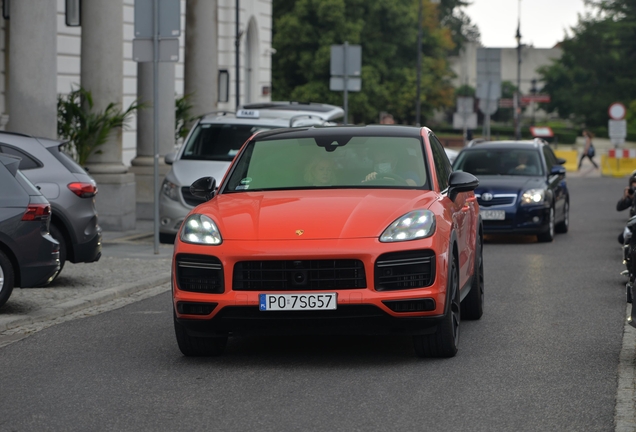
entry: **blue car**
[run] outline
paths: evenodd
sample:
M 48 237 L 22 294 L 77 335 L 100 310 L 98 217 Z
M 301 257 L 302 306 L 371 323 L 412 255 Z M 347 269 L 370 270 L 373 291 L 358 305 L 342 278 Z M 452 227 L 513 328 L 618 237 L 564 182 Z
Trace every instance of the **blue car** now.
M 483 221 L 484 233 L 497 234 L 513 234 L 536 235 L 539 242 L 552 242 L 555 233 L 567 233 L 569 226 L 569 194 L 566 181 L 565 160 L 556 157 L 549 145 L 544 140 L 536 139 L 532 141 L 512 141 L 484 142 L 462 150 L 453 164 L 453 169 L 471 173 L 479 179 L 479 186 L 475 191 Z

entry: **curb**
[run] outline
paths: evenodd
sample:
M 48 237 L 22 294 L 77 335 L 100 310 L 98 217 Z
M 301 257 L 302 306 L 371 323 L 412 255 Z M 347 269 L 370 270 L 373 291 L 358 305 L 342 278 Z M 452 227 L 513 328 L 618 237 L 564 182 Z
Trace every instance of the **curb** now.
M 118 298 L 126 297 L 141 291 L 153 288 L 170 282 L 170 273 L 164 273 L 157 276 L 150 277 L 136 282 L 109 288 L 89 294 L 85 296 L 67 301 L 54 306 L 50 306 L 42 309 L 38 309 L 26 315 L 16 317 L 0 324 L 0 333 L 16 327 L 52 320 L 83 310 L 90 307 L 98 306 Z

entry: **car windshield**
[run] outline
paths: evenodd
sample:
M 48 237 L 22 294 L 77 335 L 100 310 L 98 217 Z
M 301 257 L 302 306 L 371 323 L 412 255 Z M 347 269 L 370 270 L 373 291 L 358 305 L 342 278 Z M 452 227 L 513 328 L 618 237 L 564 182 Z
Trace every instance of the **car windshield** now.
M 199 123 L 190 136 L 186 144 L 181 159 L 200 160 L 231 161 L 238 152 L 242 145 L 255 133 L 262 130 L 269 130 L 273 127 L 241 124 L 213 124 Z
M 427 173 L 424 160 L 421 140 L 413 137 L 384 137 L 352 136 L 320 136 L 313 138 L 295 138 L 283 139 L 273 136 L 250 142 L 236 163 L 225 188 L 226 192 L 284 189 L 340 188 L 375 188 L 380 187 L 403 188 L 427 188 Z
M 476 176 L 493 175 L 536 176 L 540 176 L 544 174 L 539 153 L 538 151 L 527 149 L 482 149 L 468 150 L 461 152 L 454 164 L 453 169 L 468 172 Z

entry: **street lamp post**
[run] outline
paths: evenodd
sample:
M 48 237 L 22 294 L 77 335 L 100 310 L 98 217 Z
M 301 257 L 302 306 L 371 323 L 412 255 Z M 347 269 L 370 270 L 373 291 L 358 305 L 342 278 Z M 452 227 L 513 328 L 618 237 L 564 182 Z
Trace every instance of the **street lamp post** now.
M 417 78 L 416 93 L 416 116 L 415 120 L 416 126 L 420 127 L 421 113 L 421 67 L 422 53 L 421 55 L 422 47 L 422 21 L 423 7 L 422 2 L 425 0 L 419 0 L 418 5 L 418 26 L 417 49 L 417 70 L 416 74 Z M 439 4 L 441 0 L 428 0 L 433 4 Z
M 521 65 L 522 61 L 521 56 L 521 48 L 522 50 L 520 27 L 520 18 L 519 21 L 516 36 L 515 36 L 517 43 L 517 88 L 514 99 L 515 103 L 515 139 L 520 141 L 521 137 L 521 91 L 520 87 L 521 83 Z

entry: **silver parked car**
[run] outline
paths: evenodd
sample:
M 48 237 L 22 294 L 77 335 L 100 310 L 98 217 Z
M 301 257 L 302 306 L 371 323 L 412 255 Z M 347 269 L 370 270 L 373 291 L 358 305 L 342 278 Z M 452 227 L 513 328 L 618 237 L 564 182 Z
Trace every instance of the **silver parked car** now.
M 100 259 L 102 247 L 101 241 L 102 231 L 98 223 L 98 215 L 95 207 L 96 183 L 87 172 L 63 151 L 64 142 L 43 138 L 38 138 L 27 135 L 0 131 L 0 153 L 16 156 L 21 159 L 19 169 L 41 192 L 50 203 L 52 212 L 50 223 L 50 235 L 60 243 L 60 271 L 67 259 L 73 263 L 94 262 Z
M 243 105 L 237 112 L 216 112 L 203 116 L 194 126 L 186 139 L 184 144 L 177 152 L 166 155 L 165 162 L 172 165 L 162 185 L 159 204 L 160 222 L 160 239 L 162 243 L 172 243 L 185 217 L 191 209 L 203 202 L 200 198 L 192 196 L 190 192 L 190 185 L 199 178 L 210 176 L 220 181 L 224 176 L 232 160 L 244 143 L 256 132 L 276 128 L 336 125 L 335 121 L 344 118 L 344 110 L 337 106 L 315 103 L 279 102 Z

